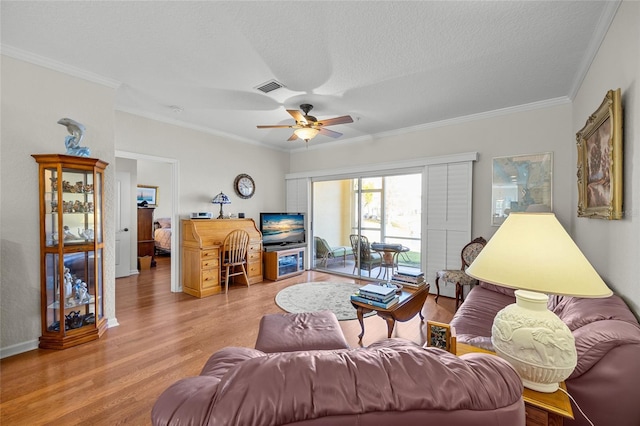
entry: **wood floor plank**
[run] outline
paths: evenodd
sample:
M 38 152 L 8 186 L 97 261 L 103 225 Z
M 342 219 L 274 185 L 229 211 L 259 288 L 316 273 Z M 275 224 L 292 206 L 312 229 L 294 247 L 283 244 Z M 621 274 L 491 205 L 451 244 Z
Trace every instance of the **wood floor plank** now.
M 110 329 L 98 340 L 61 351 L 39 349 L 0 360 L 0 425 L 86 424 L 99 425 L 149 425 L 152 406 L 161 392 L 180 378 L 197 375 L 211 354 L 226 346 L 254 347 L 260 319 L 264 314 L 282 312 L 273 300 L 278 291 L 293 284 L 311 281 L 365 282 L 349 277 L 339 276 L 317 271 L 306 271 L 299 276 L 276 282 L 265 281 L 251 286 L 230 286 L 229 293 L 198 299 L 185 294 L 170 292 L 170 260 L 168 256 L 158 256 L 156 267 L 133 276 L 116 280 L 116 315 L 120 325 Z M 362 342 L 357 342 L 360 326 L 357 320 L 339 322 L 347 340 L 353 348 L 386 338 L 386 321 L 376 316 L 365 318 L 365 333 Z M 423 309 L 424 318 L 447 323 L 451 320 L 455 306 L 454 299 L 441 297 L 436 305 L 431 294 Z M 417 316 L 408 322 L 396 324 L 393 336 L 408 339 L 423 345 L 425 339 L 425 326 Z

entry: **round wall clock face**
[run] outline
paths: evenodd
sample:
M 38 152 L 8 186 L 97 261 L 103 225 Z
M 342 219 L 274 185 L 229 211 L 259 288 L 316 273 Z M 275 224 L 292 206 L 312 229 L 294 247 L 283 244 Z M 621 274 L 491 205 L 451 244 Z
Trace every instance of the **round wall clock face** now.
M 255 189 L 255 184 L 253 179 L 249 175 L 245 174 L 240 174 L 235 178 L 234 185 L 235 190 L 238 196 L 244 199 L 250 198 L 254 195 Z

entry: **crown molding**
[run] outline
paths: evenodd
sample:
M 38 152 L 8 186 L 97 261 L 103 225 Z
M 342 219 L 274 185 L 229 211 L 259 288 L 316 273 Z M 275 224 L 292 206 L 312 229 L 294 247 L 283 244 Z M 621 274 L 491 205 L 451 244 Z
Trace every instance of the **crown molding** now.
M 374 171 L 379 172 L 386 172 L 398 170 L 405 172 L 410 169 L 415 169 L 431 165 L 471 162 L 477 161 L 479 156 L 478 152 L 467 152 L 454 154 L 438 156 L 417 158 L 413 159 L 371 164 L 355 165 L 341 168 L 316 170 L 297 172 L 285 174 L 285 180 L 304 178 L 313 178 L 331 176 L 342 176 L 344 177 L 357 175 L 362 173 Z
M 570 97 L 560 97 L 556 98 L 505 108 L 464 116 L 428 123 L 418 125 L 375 134 L 362 136 L 315 145 L 312 144 L 307 147 L 292 149 L 291 152 L 303 152 L 316 149 L 333 149 L 340 145 L 366 141 L 404 135 L 431 129 L 456 125 L 474 121 L 487 119 L 521 112 L 525 112 L 538 109 L 554 107 L 571 103 Z
M 200 132 L 236 141 L 279 151 L 287 152 L 290 150 L 284 150 L 249 139 L 240 137 L 236 135 L 193 124 L 180 120 L 172 119 L 161 115 L 138 109 L 126 107 L 116 106 L 114 110 L 121 112 L 142 117 L 148 119 Z
M 115 89 L 121 85 L 121 82 L 85 70 L 48 58 L 7 45 L 1 43 L 0 48 L 0 53 L 3 55 L 44 67 L 49 69 L 67 74 L 95 83 Z

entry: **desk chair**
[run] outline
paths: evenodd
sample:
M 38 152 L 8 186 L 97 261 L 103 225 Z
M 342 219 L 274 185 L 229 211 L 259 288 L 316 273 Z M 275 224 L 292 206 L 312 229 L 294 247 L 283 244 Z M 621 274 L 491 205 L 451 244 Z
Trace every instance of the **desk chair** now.
M 465 273 L 466 268 L 474 261 L 477 256 L 487 243 L 483 237 L 478 237 L 463 247 L 461 251 L 461 268 L 457 270 L 441 270 L 437 272 L 435 284 L 436 284 L 437 294 L 435 299 L 436 303 L 439 297 L 439 280 L 442 279 L 445 283 L 456 283 L 456 288 L 455 296 L 456 298 L 456 310 L 463 301 L 463 286 L 467 285 L 471 286 L 477 284 L 477 280 L 473 278 Z
M 237 229 L 228 234 L 225 239 L 223 245 L 221 275 L 225 281 L 225 295 L 228 291 L 229 277 L 240 275 L 244 275 L 248 288 L 250 284 L 247 275 L 245 266 L 249 240 L 249 235 L 245 230 Z

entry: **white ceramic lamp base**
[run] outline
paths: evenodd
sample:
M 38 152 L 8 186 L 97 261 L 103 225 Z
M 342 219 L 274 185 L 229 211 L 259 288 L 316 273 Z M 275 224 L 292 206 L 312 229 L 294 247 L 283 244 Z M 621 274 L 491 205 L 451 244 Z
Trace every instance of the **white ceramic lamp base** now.
M 569 377 L 577 363 L 577 356 L 574 337 L 569 329 L 557 316 L 547 309 L 547 303 L 548 297 L 544 294 L 523 290 L 515 291 L 516 303 L 508 306 L 498 312 L 494 320 L 492 331 L 492 343 L 497 354 L 508 361 L 521 376 L 524 386 L 530 389 L 548 393 L 557 391 L 559 383 Z

